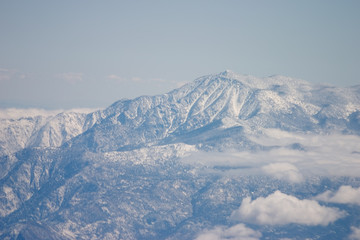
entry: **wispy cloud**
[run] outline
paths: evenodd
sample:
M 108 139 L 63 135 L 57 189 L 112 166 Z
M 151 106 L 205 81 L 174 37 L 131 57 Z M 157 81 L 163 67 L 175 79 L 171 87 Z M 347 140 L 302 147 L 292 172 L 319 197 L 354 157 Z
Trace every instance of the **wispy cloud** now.
M 0 68 L 0 82 L 3 81 L 7 81 L 14 77 L 17 72 L 16 70 L 12 69 L 4 68 Z
M 349 234 L 349 239 L 352 240 L 360 240 L 360 228 L 359 228 L 352 226 L 351 229 L 352 231 L 350 235 Z
M 83 73 L 79 73 L 69 72 L 68 73 L 64 73 L 58 74 L 56 76 L 61 79 L 72 84 L 73 84 L 83 81 Z
M 107 79 L 110 79 L 115 81 L 118 82 L 122 83 L 127 82 L 141 82 L 144 80 L 138 77 L 133 77 L 127 78 L 119 76 L 114 74 L 111 74 L 107 76 Z
M 290 195 L 285 194 L 279 191 L 277 191 L 264 198 L 265 197 L 260 197 L 252 201 L 250 197 L 243 199 L 240 207 L 232 213 L 231 218 L 234 220 L 257 224 L 276 225 L 283 225 L 293 223 L 307 225 L 321 225 L 325 226 L 333 222 L 342 217 L 346 216 L 346 212 L 340 210 L 336 208 L 332 208 L 319 205 L 318 201 L 305 199 L 302 200 Z
M 355 204 L 360 205 L 360 187 L 358 188 L 354 188 L 350 186 L 342 186 L 335 192 L 329 191 L 329 190 L 313 198 L 320 201 L 336 203 L 349 204 Z
M 122 82 L 122 81 L 126 81 L 127 80 L 123 78 L 114 74 L 111 74 L 107 76 L 108 79 L 115 80 Z
M 247 227 L 243 224 L 238 224 L 229 228 L 222 226 L 217 226 L 212 229 L 204 231 L 197 236 L 196 240 L 250 240 L 257 240 L 261 238 L 262 234 L 259 232 Z

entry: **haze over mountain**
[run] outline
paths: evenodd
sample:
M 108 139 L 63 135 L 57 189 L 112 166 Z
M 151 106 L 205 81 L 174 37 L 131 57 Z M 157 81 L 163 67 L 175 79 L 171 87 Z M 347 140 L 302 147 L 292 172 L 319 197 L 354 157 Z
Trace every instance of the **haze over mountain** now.
M 360 194 L 360 85 L 347 88 L 311 84 L 305 81 L 282 76 L 273 76 L 262 79 L 226 71 L 218 74 L 205 76 L 165 94 L 120 100 L 105 109 L 89 113 L 68 112 L 11 119 L 2 117 L 0 124 L 0 197 L 0 235 L 2 239 L 206 239 L 230 239 L 292 238 L 297 239 L 340 239 L 348 237 L 359 237 L 360 209 L 358 200 L 347 196 Z M 281 206 L 289 203 L 286 213 Z M 298 217 L 299 212 L 306 213 L 304 218 Z

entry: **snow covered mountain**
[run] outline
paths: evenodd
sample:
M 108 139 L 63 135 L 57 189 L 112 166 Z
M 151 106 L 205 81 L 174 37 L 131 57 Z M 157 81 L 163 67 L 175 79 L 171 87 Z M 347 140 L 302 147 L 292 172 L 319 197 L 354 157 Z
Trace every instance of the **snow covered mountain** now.
M 278 128 L 286 131 L 323 133 L 334 131 L 359 134 L 360 86 L 345 89 L 323 86 L 313 86 L 306 82 L 279 76 L 262 79 L 246 76 L 240 76 L 228 71 L 215 75 L 206 76 L 198 79 L 193 82 L 166 94 L 152 97 L 146 96 L 140 97 L 133 100 L 122 100 L 115 103 L 102 112 L 103 116 L 101 123 L 95 126 L 78 138 L 74 139 L 73 144 L 87 145 L 92 151 L 110 151 L 131 149 L 154 145 L 181 142 L 193 145 L 198 144 L 219 148 L 235 147 L 241 149 L 252 147 L 252 143 L 246 140 L 246 135 L 259 131 L 263 128 Z
M 348 88 L 339 88 L 321 85 L 316 86 L 304 81 L 281 76 L 274 76 L 262 79 L 249 76 L 237 75 L 229 70 L 219 74 L 205 76 L 163 95 L 139 97 L 131 100 L 121 100 L 104 109 L 91 113 L 62 113 L 55 115 L 0 120 L 0 235 L 2 239 L 204 239 L 212 235 L 213 239 L 226 239 L 232 237 L 242 239 L 275 239 L 284 238 L 305 239 L 340 239 L 356 234 L 360 226 L 360 204 L 355 199 L 345 204 L 329 196 L 344 188 L 352 194 L 360 194 L 360 166 L 359 162 L 360 142 L 360 85 Z M 276 204 L 283 204 L 283 199 L 298 206 L 307 206 L 301 211 L 319 214 L 302 219 L 292 218 L 291 205 L 285 219 Z M 269 217 L 272 221 L 257 218 L 257 214 L 263 216 L 270 213 L 260 211 L 269 204 L 278 211 Z M 255 210 L 244 214 L 244 207 Z
M 49 148 L 60 147 L 65 142 L 84 132 L 85 131 L 96 123 L 99 113 L 95 112 L 91 114 L 80 112 L 49 112 L 43 111 L 38 113 L 32 114 L 25 110 L 24 115 L 30 115 L 16 118 L 10 118 L 7 116 L 2 117 L 0 111 L 0 155 L 8 155 L 25 148 Z M 20 111 L 17 115 L 22 114 Z
M 264 128 L 278 128 L 286 131 L 309 132 L 321 133 L 333 131 L 360 134 L 360 85 L 350 88 L 337 88 L 329 86 L 314 86 L 304 81 L 278 76 L 261 79 L 250 76 L 237 75 L 229 70 L 219 74 L 202 77 L 180 88 L 159 96 L 144 96 L 131 100 L 121 100 L 113 104 L 107 109 L 88 114 L 71 112 L 63 113 L 48 117 L 39 116 L 15 119 L 1 119 L 1 144 L 2 152 L 11 153 L 26 147 L 35 148 L 58 147 L 70 140 L 75 143 L 87 145 L 94 151 L 110 151 L 178 142 L 182 142 L 194 144 L 198 143 L 220 147 L 219 138 L 225 138 L 228 145 L 233 145 L 234 131 L 237 136 L 242 138 Z M 230 130 L 232 134 L 229 140 L 225 137 Z M 76 139 L 71 139 L 85 132 L 87 133 Z

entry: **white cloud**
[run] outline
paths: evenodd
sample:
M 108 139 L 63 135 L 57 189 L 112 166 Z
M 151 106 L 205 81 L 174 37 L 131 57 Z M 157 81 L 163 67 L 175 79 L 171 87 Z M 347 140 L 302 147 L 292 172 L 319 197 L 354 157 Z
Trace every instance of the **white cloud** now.
M 360 240 L 360 228 L 359 228 L 352 226 L 351 228 L 352 232 L 349 236 L 349 239 L 352 240 Z
M 216 171 L 220 174 L 225 174 L 228 176 L 246 175 L 263 174 L 265 173 L 276 178 L 293 182 L 300 182 L 309 177 L 316 176 L 327 176 L 325 177 L 339 176 L 360 177 L 360 163 L 359 158 L 360 140 L 360 136 L 335 134 L 331 135 L 295 134 L 277 130 L 270 131 L 264 130 L 266 134 L 256 137 L 251 138 L 251 140 L 262 145 L 269 146 L 278 145 L 270 150 L 251 152 L 247 151 L 237 152 L 198 152 L 182 160 L 185 163 L 197 166 L 199 169 Z M 290 148 L 296 142 L 305 148 L 302 150 Z M 216 170 L 215 166 L 222 166 L 221 171 Z
M 107 78 L 110 79 L 120 81 L 125 81 L 125 79 L 121 77 L 114 74 L 110 74 L 112 75 L 108 75 Z
M 293 196 L 282 193 L 277 191 L 266 197 L 260 197 L 252 201 L 250 197 L 243 199 L 242 203 L 239 209 L 235 210 L 230 217 L 235 220 L 258 224 L 277 225 L 283 225 L 293 223 L 307 225 L 321 225 L 325 226 L 346 215 L 345 212 L 335 208 L 326 207 L 319 205 L 317 201 L 305 199 L 301 200 Z
M 245 226 L 244 224 L 238 224 L 228 228 L 227 228 L 223 226 L 217 226 L 214 228 L 210 230 L 203 231 L 196 239 L 197 240 L 251 240 L 259 240 L 262 235 L 261 233 Z
M 341 186 L 338 190 L 337 192 L 327 191 L 315 197 L 315 199 L 320 201 L 336 203 L 351 204 L 355 204 L 360 205 L 360 187 L 358 188 L 353 188 L 350 186 Z
M 298 183 L 303 181 L 303 177 L 301 173 L 299 171 L 297 167 L 292 164 L 284 162 L 282 163 L 273 163 L 263 166 L 262 169 L 265 173 L 270 175 L 278 179 L 287 180 L 291 182 Z
M 71 72 L 67 73 L 62 73 L 57 75 L 57 77 L 68 82 L 72 84 L 74 84 L 78 82 L 81 82 L 83 79 L 83 73 L 76 73 Z
M 0 81 L 6 81 L 10 79 L 14 72 L 13 70 L 8 69 L 0 68 Z
M 113 74 L 111 74 L 107 76 L 108 79 L 115 80 L 115 81 L 120 83 L 127 82 L 139 82 L 144 81 L 141 78 L 137 77 L 126 78 Z

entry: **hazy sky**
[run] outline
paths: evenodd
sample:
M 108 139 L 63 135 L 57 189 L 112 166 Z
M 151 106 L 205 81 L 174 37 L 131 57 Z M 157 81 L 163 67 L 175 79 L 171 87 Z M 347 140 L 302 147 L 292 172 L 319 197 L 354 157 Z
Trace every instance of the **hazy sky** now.
M 303 0 L 299 1 L 278 0 L 266 1 L 249 0 L 241 1 L 220 0 L 216 1 L 92 1 L 88 0 L 36 1 L 15 1 L 5 0 L 0 2 L 0 108 L 9 107 L 33 107 L 51 109 L 62 109 L 84 107 L 104 107 L 121 98 L 132 98 L 141 95 L 151 95 L 163 93 L 203 75 L 220 72 L 229 69 L 240 74 L 248 74 L 260 77 L 279 74 L 302 79 L 316 83 L 325 83 L 341 86 L 360 84 L 360 1 Z

